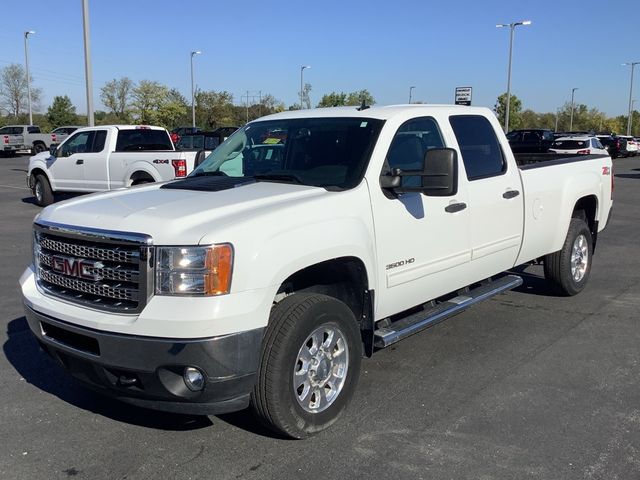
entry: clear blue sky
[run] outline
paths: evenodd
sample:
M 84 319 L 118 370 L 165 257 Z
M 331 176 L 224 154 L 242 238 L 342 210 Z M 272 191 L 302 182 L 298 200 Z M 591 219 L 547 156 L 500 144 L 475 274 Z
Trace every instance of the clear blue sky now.
M 640 4 L 637 0 L 577 1 L 463 0 L 443 2 L 421 0 L 327 0 L 312 2 L 281 0 L 274 2 L 247 0 L 243 1 L 89 0 L 95 107 L 100 110 L 99 89 L 109 79 L 127 76 L 135 81 L 150 79 L 178 89 L 190 98 L 189 51 L 202 50 L 203 54 L 195 59 L 196 83 L 200 89 L 229 90 L 238 104 L 245 91 L 270 93 L 287 105 L 296 102 L 302 64 L 313 66 L 305 72 L 305 81 L 312 85 L 311 101 L 316 104 L 324 93 L 368 88 L 379 104 L 407 103 L 409 87 L 415 85 L 413 99 L 431 103 L 452 103 L 455 86 L 473 86 L 473 104 L 492 107 L 498 95 L 506 90 L 509 29 L 496 29 L 495 24 L 530 19 L 533 25 L 515 29 L 512 93 L 521 99 L 524 107 L 540 112 L 554 110 L 570 99 L 571 87 L 578 87 L 576 102 L 600 109 L 610 116 L 627 113 L 630 67 L 620 66 L 625 61 L 640 61 Z M 86 111 L 81 0 L 54 1 L 2 2 L 0 68 L 12 63 L 24 63 L 23 31 L 36 30 L 29 40 L 30 63 L 35 85 L 43 89 L 45 109 L 55 95 L 69 95 L 80 113 Z M 640 65 L 634 83 L 634 97 L 640 101 Z

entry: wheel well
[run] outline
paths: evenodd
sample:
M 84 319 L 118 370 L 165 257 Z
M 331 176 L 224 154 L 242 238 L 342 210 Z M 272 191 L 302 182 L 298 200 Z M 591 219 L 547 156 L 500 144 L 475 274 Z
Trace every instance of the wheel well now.
M 34 147 L 36 145 L 44 145 L 46 148 L 46 144 L 43 141 L 39 140 L 37 140 L 33 142 Z
M 44 175 L 47 179 L 48 181 L 48 178 L 46 174 L 42 169 L 38 168 L 34 168 L 31 172 L 29 178 L 29 187 L 32 189 L 35 183 L 35 177 L 39 174 L 40 174 Z
M 340 257 L 307 267 L 289 276 L 281 285 L 278 291 L 278 295 L 300 292 L 310 292 L 324 294 L 338 299 L 345 303 L 353 312 L 360 323 L 367 313 L 365 307 L 365 300 L 368 290 L 368 283 L 366 269 L 362 261 L 354 257 Z
M 596 195 L 590 195 L 580 198 L 575 205 L 572 214 L 572 218 L 582 218 L 587 224 L 592 235 L 593 243 L 593 248 L 595 251 L 595 246 L 597 238 L 597 227 L 596 216 L 598 204 Z
M 145 182 L 155 182 L 155 180 L 149 173 L 142 171 L 137 171 L 132 174 L 130 180 L 131 181 L 130 185 L 134 185 Z

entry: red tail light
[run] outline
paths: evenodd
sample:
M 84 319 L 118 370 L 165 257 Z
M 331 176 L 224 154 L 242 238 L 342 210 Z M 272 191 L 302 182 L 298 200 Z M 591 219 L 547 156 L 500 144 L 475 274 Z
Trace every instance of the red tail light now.
M 53 143 L 57 143 L 57 138 L 56 134 L 52 134 L 51 136 L 51 140 Z
M 186 160 L 182 159 L 177 159 L 179 160 L 172 160 L 171 162 L 175 172 L 175 177 L 186 177 L 187 171 Z
M 591 149 L 583 149 L 585 150 L 580 150 L 575 153 L 580 154 L 589 155 L 591 153 L 590 150 Z
M 9 136 L 6 136 L 6 134 L 3 138 L 3 142 L 4 144 L 8 144 L 9 142 Z

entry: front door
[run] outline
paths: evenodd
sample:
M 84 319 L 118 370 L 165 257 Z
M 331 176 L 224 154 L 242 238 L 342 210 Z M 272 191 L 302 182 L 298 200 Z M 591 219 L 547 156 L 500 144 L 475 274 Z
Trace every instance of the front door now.
M 51 177 L 54 181 L 56 190 L 82 191 L 86 189 L 84 181 L 84 163 L 86 154 L 90 152 L 94 134 L 93 130 L 76 133 L 59 147 L 55 157 L 50 157 L 48 161 L 48 167 Z
M 468 202 L 468 196 L 464 182 L 458 182 L 458 191 L 450 197 L 429 197 L 419 193 L 407 193 L 397 194 L 382 190 L 379 184 L 369 185 L 375 229 L 379 282 L 376 293 L 376 320 L 407 309 L 447 293 L 465 285 L 471 254 L 469 239 L 469 210 L 465 207 Z M 430 116 L 408 120 L 397 131 L 387 153 L 383 174 L 390 169 L 421 170 L 427 149 L 444 147 L 443 137 L 435 119 Z M 413 185 L 420 181 L 420 177 L 404 177 L 403 182 Z

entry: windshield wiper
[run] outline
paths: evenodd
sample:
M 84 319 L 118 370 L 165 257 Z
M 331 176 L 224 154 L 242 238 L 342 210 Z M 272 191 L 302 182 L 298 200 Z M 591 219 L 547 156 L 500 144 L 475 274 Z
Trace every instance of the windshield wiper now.
M 297 175 L 293 174 L 280 174 L 273 173 L 269 174 L 256 174 L 252 176 L 257 180 L 263 180 L 270 181 L 268 180 L 289 182 L 299 184 L 303 184 L 303 181 Z

